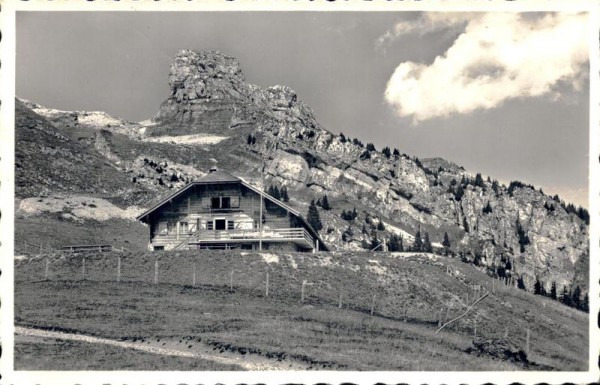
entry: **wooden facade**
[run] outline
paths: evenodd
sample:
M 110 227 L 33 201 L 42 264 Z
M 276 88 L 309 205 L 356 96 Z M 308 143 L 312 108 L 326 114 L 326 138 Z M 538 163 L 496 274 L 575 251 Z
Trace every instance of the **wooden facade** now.
M 149 250 L 196 249 L 233 249 L 299 251 L 328 250 L 317 234 L 297 212 L 278 200 L 224 171 L 214 171 L 197 181 L 189 184 L 138 217 L 138 219 L 148 224 L 150 233 Z

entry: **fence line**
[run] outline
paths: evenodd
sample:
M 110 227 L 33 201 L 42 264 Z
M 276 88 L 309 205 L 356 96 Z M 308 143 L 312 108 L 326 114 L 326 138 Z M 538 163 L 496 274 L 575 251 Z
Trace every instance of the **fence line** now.
M 231 292 L 241 290 L 264 294 L 267 300 L 293 299 L 303 305 L 325 305 L 344 310 L 358 311 L 368 316 L 383 317 L 405 322 L 414 322 L 450 330 L 471 330 L 474 335 L 492 335 L 493 331 L 486 330 L 485 324 L 490 321 L 476 311 L 476 305 L 489 295 L 496 295 L 480 285 L 467 285 L 463 282 L 452 284 L 452 303 L 444 302 L 443 293 L 432 303 L 419 298 L 409 297 L 410 291 L 389 290 L 388 284 L 376 280 L 377 274 L 365 275 L 363 270 L 344 270 L 342 280 L 337 279 L 340 271 L 333 269 L 321 269 L 308 281 L 304 272 L 288 266 L 267 263 L 268 268 L 265 275 L 265 262 L 260 258 L 249 260 L 243 269 L 232 269 L 233 264 L 239 265 L 239 260 L 216 264 L 199 256 L 191 256 L 186 260 L 164 258 L 160 253 L 148 252 L 134 258 L 126 255 L 108 254 L 85 256 L 74 254 L 52 258 L 34 258 L 15 267 L 16 280 L 34 281 L 42 279 L 50 281 L 71 280 L 81 278 L 88 281 L 137 282 L 158 285 L 178 285 L 199 290 L 210 287 Z M 529 350 L 529 344 L 521 333 L 510 337 L 503 329 L 493 335 L 498 338 L 510 338 Z M 468 300 L 471 295 L 484 292 L 472 305 Z M 519 290 L 509 287 L 504 290 Z M 408 275 L 406 283 L 411 283 Z M 458 317 L 462 312 L 469 313 Z M 237 259 L 245 257 L 236 255 Z M 494 291 L 500 293 L 496 286 Z M 190 272 L 192 276 L 190 287 Z

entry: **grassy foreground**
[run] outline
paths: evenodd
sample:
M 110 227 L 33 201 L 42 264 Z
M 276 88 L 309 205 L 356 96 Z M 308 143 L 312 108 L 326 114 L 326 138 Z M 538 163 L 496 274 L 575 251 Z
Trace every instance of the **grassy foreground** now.
M 311 369 L 365 370 L 588 370 L 588 315 L 547 299 L 495 282 L 472 266 L 456 260 L 428 255 L 411 256 L 382 253 L 267 254 L 208 251 L 85 255 L 86 277 L 83 281 L 83 256 L 47 256 L 17 261 L 15 268 L 15 324 L 25 326 L 60 330 L 122 340 L 155 339 L 179 339 L 213 346 L 215 350 L 302 362 Z M 132 359 L 120 361 L 123 369 L 151 370 L 168 368 L 185 370 L 185 366 L 175 360 L 171 364 L 133 352 Z M 16 345 L 16 367 L 26 368 L 35 353 L 43 357 L 49 346 Z M 491 292 L 467 316 L 436 333 L 438 325 L 461 314 L 487 290 Z M 72 357 L 79 357 L 83 347 L 78 344 L 65 345 L 60 348 Z M 57 369 L 67 367 L 66 356 L 48 365 Z M 530 332 L 530 354 L 525 358 L 527 328 Z M 116 282 L 119 256 L 121 260 L 121 282 Z M 194 370 L 220 370 L 207 365 Z M 158 264 L 158 284 L 154 284 L 155 269 Z M 267 271 L 269 276 L 269 292 L 266 296 Z M 48 265 L 48 279 L 43 279 Z

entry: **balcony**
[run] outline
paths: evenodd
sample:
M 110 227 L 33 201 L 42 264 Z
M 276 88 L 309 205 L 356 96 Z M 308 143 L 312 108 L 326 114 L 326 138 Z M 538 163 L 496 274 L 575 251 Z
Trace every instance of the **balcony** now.
M 236 230 L 202 230 L 198 232 L 187 235 L 180 234 L 178 237 L 174 234 L 164 235 L 158 235 L 152 239 L 152 246 L 163 246 L 167 249 L 182 249 L 201 244 L 257 244 L 261 238 L 261 230 L 253 229 L 244 230 L 238 229 Z M 302 228 L 266 229 L 262 229 L 262 241 L 270 243 L 288 242 L 292 242 L 305 249 L 315 249 L 315 244 L 313 239 L 306 229 Z
M 188 244 L 208 243 L 256 243 L 261 237 L 261 231 L 254 229 L 248 230 L 229 230 L 201 231 L 192 236 L 187 241 Z M 293 242 L 305 248 L 311 249 L 315 247 L 313 239 L 307 231 L 303 228 L 288 228 L 284 229 L 262 229 L 262 242 Z

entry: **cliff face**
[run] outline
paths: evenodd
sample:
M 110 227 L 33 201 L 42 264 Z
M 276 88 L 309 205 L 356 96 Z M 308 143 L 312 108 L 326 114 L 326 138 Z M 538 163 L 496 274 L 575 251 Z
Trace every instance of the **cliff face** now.
M 442 159 L 416 159 L 400 153 L 393 154 L 366 148 L 358 141 L 335 135 L 320 126 L 310 108 L 301 102 L 294 91 L 284 86 L 262 88 L 246 83 L 239 62 L 218 52 L 200 52 L 181 50 L 171 66 L 169 77 L 170 93 L 141 139 L 129 134 L 129 142 L 114 139 L 118 134 L 104 136 L 95 142 L 98 151 L 112 161 L 119 161 L 125 171 L 140 174 L 141 159 L 178 165 L 178 177 L 194 176 L 194 170 L 206 169 L 210 157 L 219 160 L 218 166 L 259 185 L 262 163 L 267 184 L 286 186 L 290 192 L 291 204 L 304 213 L 310 200 L 328 196 L 333 209 L 320 211 L 325 226 L 321 235 L 335 249 L 359 249 L 365 241 L 388 239 L 392 233 L 403 235 L 405 246 L 411 244 L 417 229 L 428 232 L 434 245 L 441 243 L 445 232 L 450 236 L 452 250 L 491 269 L 500 265 L 508 257 L 513 263 L 513 272 L 524 278 L 529 288 L 538 277 L 548 285 L 554 280 L 558 285 L 574 283 L 586 287 L 589 243 L 588 225 L 554 199 L 531 187 L 516 185 L 510 188 L 470 175 L 461 167 Z M 203 144 L 187 145 L 148 143 L 161 137 L 186 138 L 191 135 L 219 135 L 219 140 Z M 154 191 L 170 187 L 147 179 L 150 169 L 145 178 L 134 178 L 133 184 L 144 183 Z M 350 222 L 340 218 L 341 211 L 355 208 L 359 216 Z M 518 226 L 529 240 L 520 242 Z

